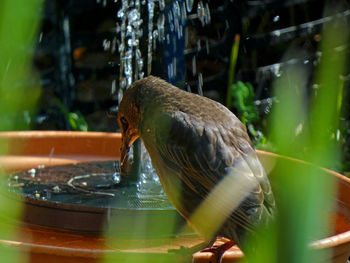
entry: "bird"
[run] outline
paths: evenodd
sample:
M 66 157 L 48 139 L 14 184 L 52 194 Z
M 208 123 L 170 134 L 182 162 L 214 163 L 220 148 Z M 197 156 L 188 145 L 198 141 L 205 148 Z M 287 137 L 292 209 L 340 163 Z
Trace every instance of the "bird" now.
M 160 78 L 149 76 L 134 82 L 125 92 L 118 108 L 118 123 L 122 134 L 121 153 L 121 161 L 122 171 L 127 162 L 129 149 L 137 139 L 141 138 L 151 158 L 152 163 L 156 170 L 167 197 L 176 209 L 199 233 L 203 234 L 208 244 L 212 244 L 218 235 L 227 238 L 241 247 L 246 237 L 254 234 L 258 226 L 267 224 L 272 220 L 276 207 L 274 197 L 269 180 L 258 158 L 245 126 L 230 110 L 220 103 L 205 97 L 182 90 Z

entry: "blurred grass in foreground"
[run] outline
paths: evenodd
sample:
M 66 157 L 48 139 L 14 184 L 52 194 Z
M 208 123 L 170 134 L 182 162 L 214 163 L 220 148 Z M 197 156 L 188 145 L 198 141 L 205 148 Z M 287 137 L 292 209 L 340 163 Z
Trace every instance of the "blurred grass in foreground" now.
M 348 28 L 344 20 L 337 18 L 336 21 L 331 21 L 326 23 L 323 30 L 320 50 L 322 54 L 321 62 L 318 66 L 314 82 L 320 84 L 319 88 L 313 97 L 309 100 L 306 89 L 310 72 L 303 66 L 291 64 L 274 85 L 275 95 L 279 101 L 273 108 L 270 135 L 280 154 L 286 156 L 295 157 L 313 164 L 307 165 L 282 159 L 278 159 L 272 174 L 271 179 L 278 207 L 278 211 L 275 222 L 266 230 L 262 230 L 262 239 L 253 241 L 258 243 L 257 250 L 247 251 L 247 255 L 243 261 L 248 262 L 281 263 L 279 262 L 292 263 L 327 262 L 330 251 L 324 251 L 311 250 L 309 246 L 311 242 L 325 237 L 331 233 L 330 215 L 333 210 L 334 180 L 330 176 L 326 176 L 319 167 L 329 167 L 339 159 L 339 152 L 336 146 L 336 142 L 331 138 L 333 133 L 337 130 L 340 108 L 339 102 L 341 97 L 342 87 L 341 76 L 345 70 L 346 47 L 349 35 Z M 130 252 L 129 256 L 121 254 L 106 261 L 111 262 L 122 258 L 129 262 L 169 262 L 168 253 L 163 259 L 156 255 L 140 260 L 136 252 L 134 258 Z M 290 57 L 304 57 L 300 50 L 290 50 L 285 56 L 285 61 Z M 202 213 L 199 217 L 206 223 L 208 216 Z M 165 221 L 163 225 L 172 229 L 174 225 Z M 120 227 L 129 227 L 132 235 L 133 225 Z M 335 8 L 327 11 L 336 12 Z M 131 242 L 129 249 L 133 248 Z M 219 196 L 217 202 L 221 201 Z
M 297 263 L 326 262 L 330 256 L 329 251 L 310 250 L 309 246 L 312 241 L 327 237 L 331 232 L 330 215 L 333 210 L 334 181 L 332 177 L 326 175 L 319 167 L 329 167 L 339 159 L 339 152 L 336 145 L 336 141 L 331 138 L 333 133 L 337 130 L 340 108 L 339 102 L 341 97 L 342 87 L 341 76 L 345 70 L 346 46 L 348 42 L 349 30 L 344 20 L 337 18 L 336 21 L 327 22 L 323 28 L 322 39 L 320 50 L 322 54 L 321 62 L 318 66 L 314 82 L 320 84 L 318 89 L 314 96 L 309 101 L 306 88 L 310 72 L 303 66 L 291 64 L 280 78 L 275 81 L 274 87 L 275 95 L 279 101 L 273 108 L 271 123 L 271 139 L 277 147 L 279 154 L 286 156 L 295 157 L 313 164 L 307 165 L 282 159 L 278 159 L 271 176 L 273 188 L 278 207 L 277 220 L 266 230 L 262 230 L 261 240 L 254 240 L 258 245 L 253 253 L 249 250 L 243 262 L 284 263 Z M 166 253 L 162 259 L 159 255 L 151 255 L 141 260 L 137 253 L 115 255 L 117 256 L 107 261 L 116 263 L 119 258 L 129 262 L 169 262 L 172 258 Z M 285 55 L 285 59 L 305 56 L 300 50 L 291 50 Z M 198 216 L 204 223 L 208 221 L 208 211 Z M 136 228 L 132 225 L 125 224 L 118 227 L 129 227 L 131 235 Z M 174 228 L 172 223 L 165 221 L 163 227 Z M 221 202 L 224 195 L 217 196 L 217 204 Z M 138 227 L 143 225 L 143 222 L 138 222 Z M 332 13 L 337 11 L 328 9 Z M 133 248 L 131 242 L 129 249 Z
M 41 6 L 42 0 L 32 0 L 28 1 L 18 0 L 1 0 L 0 3 L 0 131 L 23 130 L 28 129 L 28 120 L 34 109 L 38 98 L 40 94 L 40 87 L 38 79 L 34 77 L 31 68 L 31 58 L 34 47 L 39 20 L 41 13 Z M 13 229 L 8 226 L 7 221 L 18 217 L 21 211 L 18 202 L 12 202 L 0 193 L 0 212 L 1 216 L 0 225 L 0 239 L 9 239 L 14 234 Z M 24 262 L 24 255 L 18 253 L 17 249 L 10 249 L 0 244 L 0 248 L 1 262 Z M 9 147 L 5 142 L 1 142 L 0 147 L 0 155 L 5 155 Z M 4 177 L 4 171 L 0 171 L 1 181 Z M 4 182 L 0 182 L 2 184 L 7 184 Z
M 276 222 L 264 235 L 264 239 L 259 241 L 263 245 L 250 262 L 285 262 L 289 263 L 326 262 L 330 255 L 330 251 L 319 251 L 309 249 L 309 245 L 312 241 L 326 237 L 332 231 L 330 214 L 333 209 L 334 181 L 332 177 L 326 175 L 316 166 L 331 167 L 340 157 L 336 142 L 331 137 L 338 128 L 340 109 L 339 101 L 342 95 L 342 86 L 341 77 L 345 70 L 349 29 L 345 20 L 337 18 L 336 21 L 330 21 L 324 25 L 320 50 L 322 53 L 321 62 L 318 66 L 314 82 L 319 84 L 319 88 L 308 102 L 306 91 L 308 73 L 306 68 L 299 65 L 290 65 L 282 77 L 276 80 L 274 87 L 275 95 L 279 101 L 273 108 L 271 122 L 271 139 L 277 147 L 281 155 L 296 157 L 314 164 L 307 167 L 303 165 L 292 164 L 284 160 L 278 160 L 274 171 L 271 176 L 279 211 L 277 215 Z M 296 57 L 294 52 L 301 53 L 295 50 L 288 53 L 285 57 Z M 326 8 L 326 12 L 335 13 L 336 9 Z

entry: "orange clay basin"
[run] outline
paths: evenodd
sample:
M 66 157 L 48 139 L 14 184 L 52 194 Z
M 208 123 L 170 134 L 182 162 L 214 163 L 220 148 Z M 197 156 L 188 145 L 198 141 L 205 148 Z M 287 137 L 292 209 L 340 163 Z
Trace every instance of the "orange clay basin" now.
M 167 252 L 183 246 L 187 247 L 199 244 L 204 239 L 191 232 L 178 236 L 173 235 L 169 238 L 158 236 L 144 240 L 129 238 L 125 235 L 111 245 L 110 240 L 97 230 L 107 224 L 115 212 L 102 208 L 83 208 L 72 205 L 47 205 L 43 200 L 31 201 L 26 198 L 18 198 L 6 193 L 2 193 L 1 201 L 12 200 L 24 202 L 21 222 L 16 222 L 9 220 L 2 220 L 4 215 L 0 215 L 0 228 L 6 226 L 14 228 L 16 234 L 10 238 L 0 233 L 0 244 L 20 249 L 23 254 L 27 256 L 30 262 L 62 262 L 69 263 L 96 262 L 109 257 L 115 258 L 119 262 L 141 262 L 151 256 L 151 262 L 191 262 L 185 254 Z M 7 148 L 7 155 L 0 156 L 0 165 L 8 172 L 22 171 L 41 166 L 51 166 L 96 161 L 103 161 L 118 160 L 121 141 L 121 135 L 117 133 L 45 131 L 30 131 L 28 132 L 6 132 L 0 133 L 0 145 Z M 338 262 L 345 263 L 350 253 L 350 180 L 340 174 L 327 170 L 326 173 L 335 177 L 337 186 L 337 206 L 335 218 L 335 235 L 317 241 L 311 246 L 315 249 L 327 249 L 332 251 L 332 262 Z M 130 222 L 130 227 L 124 227 L 125 233 L 134 227 L 134 218 L 141 216 L 145 218 L 151 218 L 142 226 L 146 228 L 155 224 L 165 216 L 175 216 L 181 221 L 180 217 L 173 208 L 169 208 L 166 212 L 150 208 L 136 211 L 118 211 L 127 217 L 126 222 Z M 277 158 L 283 158 L 291 162 L 301 162 L 269 153 L 257 151 L 262 163 L 269 170 Z M 222 262 L 235 262 L 244 256 L 238 247 L 234 246 L 223 254 Z M 213 254 L 205 252 L 194 253 L 194 262 L 211 262 Z M 215 245 L 219 245 L 223 240 L 217 240 Z M 160 240 L 166 238 L 166 243 Z M 131 246 L 122 246 L 127 243 Z

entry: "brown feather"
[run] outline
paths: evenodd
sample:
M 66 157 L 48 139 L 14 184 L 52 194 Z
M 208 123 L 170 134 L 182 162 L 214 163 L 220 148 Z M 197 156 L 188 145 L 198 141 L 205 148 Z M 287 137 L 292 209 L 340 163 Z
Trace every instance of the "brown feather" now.
M 275 208 L 274 199 L 268 179 L 255 153 L 245 127 L 234 114 L 221 104 L 201 96 L 183 91 L 158 78 L 150 76 L 134 83 L 125 93 L 119 108 L 119 115 L 129 117 L 130 126 L 137 127 L 141 137 L 150 155 L 165 190 L 170 200 L 179 212 L 188 219 L 203 201 L 222 179 L 234 171 L 234 175 L 252 182 L 253 188 L 244 198 L 240 204 L 225 221 L 224 225 L 216 232 L 240 243 L 244 233 L 253 231 L 260 222 L 269 220 Z

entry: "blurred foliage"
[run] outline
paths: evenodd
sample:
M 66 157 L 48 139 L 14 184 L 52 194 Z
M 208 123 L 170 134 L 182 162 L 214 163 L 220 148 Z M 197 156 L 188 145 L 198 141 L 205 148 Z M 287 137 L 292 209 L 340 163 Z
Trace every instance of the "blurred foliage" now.
M 57 99 L 55 99 L 55 102 L 65 117 L 67 122 L 68 122 L 72 130 L 77 131 L 88 131 L 88 124 L 85 119 L 83 115 L 78 111 L 74 112 L 69 112 L 65 106 Z
M 23 0 L 1 0 L 0 3 L 0 101 L 0 131 L 21 130 L 27 129 L 30 122 L 30 117 L 34 112 L 37 100 L 40 95 L 40 87 L 38 78 L 34 75 L 31 69 L 31 57 L 38 26 L 41 10 L 41 0 L 21 1 Z M 6 198 L 0 191 L 0 212 L 1 216 L 0 233 L 0 239 L 10 239 L 15 233 L 12 227 L 14 219 L 19 217 L 21 212 L 19 202 Z M 1 262 L 25 262 L 26 254 L 22 253 L 18 253 L 18 248 L 0 245 Z M 0 154 L 6 154 L 7 147 L 2 143 L 0 146 Z M 0 171 L 0 178 L 4 178 L 4 172 Z M 0 184 L 7 184 L 1 181 Z M 10 220 L 12 224 L 8 224 Z
M 247 261 L 256 262 L 326 262 L 330 256 L 328 251 L 311 250 L 309 245 L 313 241 L 329 235 L 332 231 L 331 222 L 334 206 L 333 197 L 335 189 L 334 178 L 325 174 L 318 166 L 325 167 L 331 167 L 340 160 L 339 145 L 332 135 L 337 134 L 340 114 L 342 87 L 341 75 L 345 72 L 347 48 L 338 48 L 349 42 L 349 28 L 343 20 L 327 22 L 323 29 L 321 46 L 322 58 L 313 81 L 319 84 L 309 102 L 306 92 L 309 74 L 307 69 L 299 65 L 290 65 L 282 76 L 274 82 L 274 92 L 279 101 L 273 107 L 269 140 L 276 146 L 278 153 L 303 159 L 315 165 L 293 164 L 283 159 L 277 159 L 271 178 L 278 206 L 278 211 L 275 223 L 271 225 L 269 231 L 264 232 L 263 238 L 258 242 L 262 244 L 258 251 L 248 255 Z M 300 54 L 301 50 L 290 50 L 286 55 L 286 60 Z M 338 10 L 328 7 L 326 12 L 335 12 Z
M 237 112 L 237 113 L 243 124 L 245 124 L 252 138 L 255 147 L 262 149 L 268 149 L 269 145 L 267 144 L 267 140 L 265 136 L 262 131 L 256 128 L 256 127 L 260 120 L 258 109 L 255 103 L 255 94 L 254 89 L 251 83 L 243 83 L 241 80 L 230 86 L 230 105 L 226 105 L 230 108 L 234 108 Z
M 237 82 L 231 86 L 231 95 L 234 99 L 231 105 L 230 106 L 235 108 L 240 116 L 243 123 L 244 124 L 250 123 L 259 120 L 258 108 L 257 107 L 254 102 L 255 100 L 255 93 L 253 87 L 251 83 L 244 83 L 240 81 Z
M 266 229 L 262 229 L 260 235 L 252 240 L 247 240 L 247 247 L 255 247 L 251 251 L 247 251 L 243 262 L 252 262 L 277 263 L 281 262 L 294 263 L 325 262 L 330 258 L 330 251 L 310 249 L 310 244 L 314 241 L 329 235 L 333 231 L 331 223 L 334 207 L 335 182 L 333 177 L 327 175 L 320 167 L 333 167 L 340 159 L 338 133 L 344 82 L 341 77 L 345 70 L 347 48 L 339 48 L 348 43 L 349 29 L 342 19 L 324 24 L 321 45 L 319 50 L 322 54 L 321 62 L 317 67 L 313 82 L 318 84 L 310 97 L 307 91 L 308 80 L 311 74 L 306 67 L 295 64 L 289 65 L 280 77 L 275 80 L 274 87 L 274 95 L 279 102 L 274 104 L 269 123 L 269 132 L 268 141 L 264 135 L 263 143 L 272 142 L 278 154 L 299 158 L 307 162 L 291 161 L 287 158 L 277 158 L 270 176 L 276 198 L 278 209 L 275 221 Z M 258 133 L 254 126 L 259 119 L 254 100 L 255 94 L 250 84 L 241 82 L 233 83 L 239 41 L 235 41 L 232 48 L 226 105 L 230 108 L 234 107 L 254 137 Z M 300 49 L 290 49 L 282 60 L 286 61 L 291 58 L 300 57 L 304 55 Z M 144 258 L 144 262 L 156 262 L 160 258 L 150 253 L 150 258 Z M 136 261 L 137 253 L 134 258 L 126 258 L 121 254 L 117 257 L 107 262 L 114 262 L 118 257 L 128 261 Z M 205 223 L 210 217 L 202 214 L 200 219 Z M 217 204 L 221 204 L 222 195 L 217 194 Z M 337 12 L 334 7 L 325 10 L 329 12 Z M 257 246 L 249 246 L 249 242 L 256 242 Z M 174 226 L 169 224 L 169 230 Z M 165 258 L 160 261 L 168 262 Z

